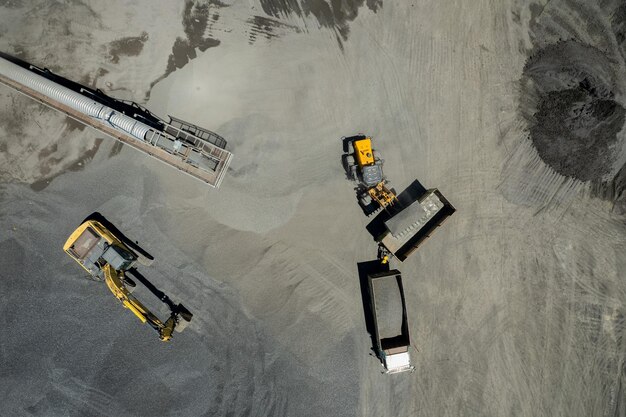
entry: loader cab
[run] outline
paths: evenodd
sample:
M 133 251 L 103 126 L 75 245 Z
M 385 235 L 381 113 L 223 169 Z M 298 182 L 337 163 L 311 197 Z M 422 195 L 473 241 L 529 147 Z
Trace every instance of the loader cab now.
M 373 187 L 377 185 L 382 182 L 383 178 L 383 174 L 381 166 L 377 164 L 373 164 L 375 165 L 371 165 L 363 167 L 361 174 L 363 183 L 368 187 Z

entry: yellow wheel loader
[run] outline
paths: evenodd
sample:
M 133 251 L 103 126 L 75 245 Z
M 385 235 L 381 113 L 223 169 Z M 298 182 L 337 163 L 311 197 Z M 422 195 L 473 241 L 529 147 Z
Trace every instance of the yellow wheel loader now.
M 387 180 L 384 176 L 382 167 L 384 162 L 372 147 L 372 142 L 370 137 L 361 135 L 350 138 L 344 140 L 348 148 L 347 153 L 344 158 L 347 174 L 358 184 L 356 189 L 359 203 L 366 214 L 370 214 L 380 208 L 385 208 L 393 204 L 396 200 L 395 190 L 386 188 Z
M 142 254 L 131 249 L 126 239 L 116 234 L 102 223 L 95 220 L 86 220 L 73 232 L 64 245 L 63 250 L 86 270 L 91 278 L 98 281 L 104 280 L 110 290 L 119 301 L 139 318 L 143 323 L 147 323 L 157 331 L 161 340 L 166 341 L 170 340 L 174 330 L 181 332 L 190 322 L 192 315 L 182 304 L 175 304 L 169 297 L 159 290 L 136 270 L 135 265 L 141 258 Z M 171 313 L 169 318 L 163 322 L 132 294 L 137 283 L 127 275 L 132 275 L 152 292 L 158 298 L 170 308 Z
M 426 189 L 416 180 L 402 192 L 397 194 L 394 189 L 387 187 L 388 182 L 383 173 L 383 161 L 373 148 L 371 138 L 364 135 L 343 138 L 343 152 L 342 161 L 348 177 L 357 183 L 356 190 L 358 201 L 364 213 L 369 216 L 375 212 L 379 212 L 368 225 L 367 229 L 378 244 L 378 258 L 382 264 L 387 264 L 392 256 L 403 261 L 437 230 L 456 210 L 437 189 Z

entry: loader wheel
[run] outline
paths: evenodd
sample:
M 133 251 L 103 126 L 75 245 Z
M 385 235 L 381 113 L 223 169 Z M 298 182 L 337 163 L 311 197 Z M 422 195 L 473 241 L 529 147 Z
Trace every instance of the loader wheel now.
M 372 199 L 370 195 L 369 194 L 365 194 L 365 195 L 360 197 L 359 200 L 359 204 L 364 208 L 368 206 L 372 203 Z

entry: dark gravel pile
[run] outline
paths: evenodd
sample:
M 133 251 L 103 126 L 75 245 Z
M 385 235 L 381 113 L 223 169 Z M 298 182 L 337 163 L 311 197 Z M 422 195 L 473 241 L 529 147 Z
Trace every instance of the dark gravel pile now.
M 615 150 L 619 133 L 622 129 L 626 115 L 624 107 L 615 100 L 613 65 L 601 50 L 574 41 L 567 41 L 550 45 L 541 49 L 529 59 L 524 69 L 523 94 L 533 98 L 527 101 L 528 108 L 524 109 L 528 119 L 531 139 L 541 158 L 560 174 L 584 181 L 599 180 L 611 172 L 618 154 Z

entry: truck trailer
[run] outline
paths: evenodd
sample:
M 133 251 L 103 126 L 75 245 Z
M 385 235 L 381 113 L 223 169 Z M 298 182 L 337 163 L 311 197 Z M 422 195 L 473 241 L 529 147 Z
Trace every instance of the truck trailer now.
M 403 289 L 401 273 L 396 269 L 368 274 L 368 282 L 371 305 L 371 312 L 373 316 L 374 346 L 377 355 L 381 361 L 386 373 L 396 373 L 413 370 L 411 363 L 409 350 L 410 344 L 409 332 L 406 307 Z

